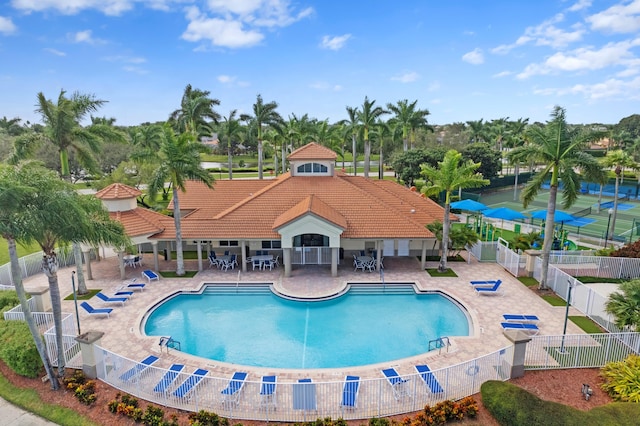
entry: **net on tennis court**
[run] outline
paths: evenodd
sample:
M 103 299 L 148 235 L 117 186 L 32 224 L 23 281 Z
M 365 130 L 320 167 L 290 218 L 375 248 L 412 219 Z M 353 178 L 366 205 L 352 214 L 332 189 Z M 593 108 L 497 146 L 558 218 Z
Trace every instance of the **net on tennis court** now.
M 580 210 L 571 215 L 577 218 L 583 217 L 591 214 L 592 212 L 592 207 L 587 207 L 587 208 Z
M 604 202 L 600 203 L 600 208 L 610 208 L 614 206 L 614 201 L 606 201 L 608 202 Z M 618 197 L 618 201 L 622 201 L 630 199 L 628 194 L 623 194 L 625 195 L 619 195 Z

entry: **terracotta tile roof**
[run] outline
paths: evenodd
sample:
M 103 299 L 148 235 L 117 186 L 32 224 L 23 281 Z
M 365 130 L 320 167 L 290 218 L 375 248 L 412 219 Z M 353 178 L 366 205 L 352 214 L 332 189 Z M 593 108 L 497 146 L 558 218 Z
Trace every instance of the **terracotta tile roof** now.
M 324 207 L 313 207 L 313 212 L 333 222 L 340 223 L 340 215 L 346 224 L 343 238 L 433 238 L 433 234 L 425 228 L 426 224 L 438 220 L 442 221 L 443 209 L 431 200 L 423 198 L 408 189 L 393 182 L 373 180 L 338 173 L 334 176 L 291 176 L 287 173 L 274 180 L 254 181 L 250 183 L 238 180 L 230 181 L 218 181 L 214 190 L 207 189 L 204 185 L 188 181 L 186 193 L 181 193 L 180 200 L 191 198 L 191 207 L 202 206 L 182 220 L 183 238 L 195 239 L 278 239 L 279 235 L 275 230 L 277 225 L 301 212 L 307 199 L 307 205 Z M 168 227 L 156 238 L 175 238 L 175 229 Z M 258 189 L 250 193 L 248 188 Z M 234 191 L 236 185 L 242 190 Z
M 109 217 L 122 223 L 128 236 L 132 237 L 157 234 L 163 231 L 166 227 L 174 228 L 174 223 L 173 218 L 150 210 L 138 207 L 132 210 L 121 212 L 111 212 Z
M 332 150 L 316 143 L 312 142 L 297 149 L 287 156 L 288 160 L 334 160 L 337 158 L 337 154 Z
M 110 200 L 125 199 L 136 198 L 143 193 L 137 189 L 124 184 L 119 183 L 115 183 L 106 187 L 99 191 L 95 194 L 96 198 L 103 200 Z
M 309 213 L 311 213 L 332 223 L 344 229 L 347 227 L 347 220 L 335 210 L 322 201 L 317 197 L 310 195 L 295 206 L 282 214 L 274 222 L 273 227 L 276 229 Z

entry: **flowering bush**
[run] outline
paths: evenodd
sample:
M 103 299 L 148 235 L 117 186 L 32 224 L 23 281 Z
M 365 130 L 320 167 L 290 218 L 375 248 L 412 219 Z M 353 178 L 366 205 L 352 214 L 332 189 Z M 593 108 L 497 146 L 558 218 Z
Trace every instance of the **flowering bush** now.
M 73 373 L 72 376 L 63 378 L 63 382 L 66 388 L 74 392 L 75 397 L 82 403 L 86 405 L 91 405 L 96 401 L 97 397 L 95 390 L 95 381 L 87 379 L 82 372 L 78 370 Z
M 471 397 L 466 397 L 459 401 L 453 401 L 449 400 L 441 402 L 432 407 L 427 405 L 422 412 L 418 414 L 413 418 L 405 417 L 402 421 L 402 426 L 428 426 L 443 425 L 450 421 L 458 421 L 468 417 L 475 417 L 478 411 L 478 403 Z

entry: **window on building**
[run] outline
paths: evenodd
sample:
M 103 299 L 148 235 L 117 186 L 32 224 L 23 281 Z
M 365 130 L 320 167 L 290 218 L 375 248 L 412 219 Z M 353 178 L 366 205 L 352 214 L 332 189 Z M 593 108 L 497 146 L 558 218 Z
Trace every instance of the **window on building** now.
M 262 249 L 280 249 L 281 247 L 281 241 L 279 240 L 263 240 L 262 243 Z
M 237 240 L 221 240 L 219 243 L 220 247 L 237 247 L 239 244 Z
M 297 172 L 300 173 L 327 173 L 328 169 L 325 165 L 318 163 L 306 163 L 299 166 L 298 165 Z

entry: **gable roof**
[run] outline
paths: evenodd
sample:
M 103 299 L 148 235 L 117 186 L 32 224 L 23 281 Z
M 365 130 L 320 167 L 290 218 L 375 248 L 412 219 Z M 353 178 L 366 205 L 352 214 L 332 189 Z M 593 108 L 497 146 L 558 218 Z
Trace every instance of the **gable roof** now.
M 279 239 L 277 228 L 308 213 L 312 213 L 344 229 L 342 236 L 346 238 L 391 239 L 422 239 L 435 237 L 424 225 L 442 219 L 443 208 L 432 201 L 394 182 L 367 179 L 363 177 L 337 173 L 333 176 L 292 176 L 287 173 L 273 180 L 221 180 L 216 182 L 215 189 L 208 189 L 203 184 L 191 181 L 186 183 L 186 192 L 180 194 L 180 204 L 195 209 L 181 219 L 183 238 L 193 239 Z M 168 227 L 155 238 L 169 239 L 175 238 L 175 229 Z
M 316 143 L 315 142 L 311 142 L 295 150 L 290 154 L 286 158 L 290 161 L 301 160 L 334 160 L 337 158 L 337 154 L 332 150 Z
M 95 197 L 102 200 L 116 200 L 136 198 L 143 193 L 137 189 L 127 185 L 120 183 L 115 183 L 110 185 L 109 185 L 96 193 Z
M 133 210 L 114 212 L 109 213 L 111 219 L 121 222 L 124 228 L 126 233 L 129 237 L 133 237 L 157 234 L 161 232 L 167 227 L 173 227 L 173 218 L 147 209 L 137 207 Z

